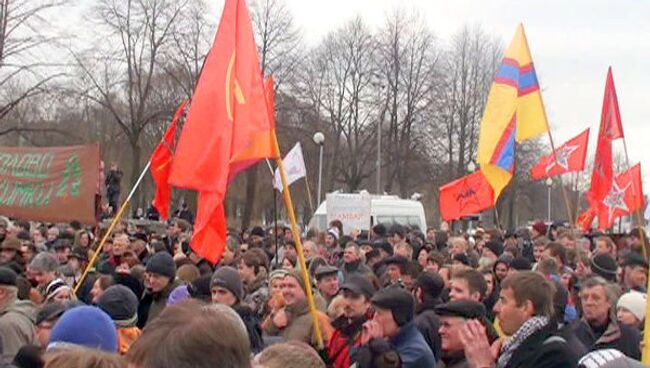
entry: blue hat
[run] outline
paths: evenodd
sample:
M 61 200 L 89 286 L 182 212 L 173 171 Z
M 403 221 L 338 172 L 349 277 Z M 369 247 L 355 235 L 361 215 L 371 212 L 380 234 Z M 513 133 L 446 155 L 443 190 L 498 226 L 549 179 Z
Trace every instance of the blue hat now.
M 90 306 L 80 306 L 66 311 L 56 323 L 51 332 L 47 350 L 54 349 L 71 345 L 78 345 L 114 353 L 118 352 L 118 338 L 115 325 L 109 316 L 99 308 Z

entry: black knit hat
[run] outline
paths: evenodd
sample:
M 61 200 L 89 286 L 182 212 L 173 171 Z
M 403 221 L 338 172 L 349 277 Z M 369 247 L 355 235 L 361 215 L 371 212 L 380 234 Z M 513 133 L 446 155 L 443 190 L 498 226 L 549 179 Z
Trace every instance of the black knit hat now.
M 106 289 L 100 297 L 98 301 L 98 307 L 107 313 L 118 327 L 133 327 L 137 321 L 138 298 L 136 296 L 128 287 L 121 285 L 113 285 Z
M 415 301 L 412 295 L 404 289 L 398 286 L 390 286 L 379 291 L 372 297 L 371 301 L 374 306 L 383 309 L 390 310 L 397 325 L 401 327 L 412 321 L 415 313 Z
M 207 301 L 211 301 L 211 293 L 210 286 L 212 275 L 210 274 L 206 274 L 201 276 L 188 285 L 188 292 L 192 298 Z
M 210 286 L 212 287 L 219 286 L 224 288 L 231 292 L 240 302 L 244 296 L 243 284 L 241 280 L 240 276 L 237 270 L 232 267 L 225 266 L 217 269 L 214 273 L 212 277 Z
M 255 227 L 253 227 L 250 233 L 250 235 L 253 235 L 258 236 L 264 238 L 266 235 L 264 231 L 261 227 L 257 226 Z
M 622 266 L 627 267 L 641 267 L 645 269 L 648 269 L 649 265 L 648 266 L 648 261 L 641 255 L 635 252 L 631 252 L 624 256 L 623 259 Z
M 470 266 L 471 264 L 470 260 L 467 254 L 463 253 L 459 253 L 454 255 L 452 260 L 455 261 L 459 262 L 466 266 Z
M 378 250 L 382 250 L 388 254 L 389 255 L 393 255 L 394 250 L 390 243 L 386 241 L 378 241 L 373 243 L 373 248 Z
M 616 281 L 617 268 L 618 268 L 617 264 L 614 258 L 610 255 L 605 253 L 596 255 L 591 259 L 591 268 L 592 272 L 602 277 L 608 281 L 612 282 Z
M 0 285 L 7 286 L 16 286 L 17 284 L 17 274 L 11 269 L 7 267 L 0 267 Z
M 172 257 L 169 253 L 165 252 L 158 252 L 153 255 L 149 260 L 146 266 L 146 272 L 154 273 L 165 276 L 171 279 L 175 279 L 176 270 L 176 266 L 174 261 Z

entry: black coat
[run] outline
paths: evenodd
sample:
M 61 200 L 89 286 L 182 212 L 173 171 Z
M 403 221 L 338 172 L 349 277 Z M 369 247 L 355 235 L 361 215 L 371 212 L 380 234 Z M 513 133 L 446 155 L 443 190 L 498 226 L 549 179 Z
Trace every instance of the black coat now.
M 417 315 L 415 318 L 415 324 L 434 354 L 437 359 L 441 356 L 441 338 L 438 331 L 440 327 L 439 317 L 434 311 L 435 306 L 442 303 L 439 299 L 435 298 L 435 299 L 426 301 L 425 303 L 419 305 L 417 309 Z
M 515 350 L 506 366 L 508 368 L 571 368 L 576 367 L 579 357 L 563 337 L 559 337 L 558 332 L 552 323 L 543 328 L 530 336 Z
M 638 330 L 625 325 L 614 322 L 610 322 L 606 330 L 601 336 L 597 336 L 587 322 L 583 320 L 578 320 L 571 327 L 571 331 L 584 347 L 585 351 L 591 351 L 610 348 L 618 350 L 627 356 L 633 359 L 640 360 L 641 356 L 640 347 L 640 333 Z

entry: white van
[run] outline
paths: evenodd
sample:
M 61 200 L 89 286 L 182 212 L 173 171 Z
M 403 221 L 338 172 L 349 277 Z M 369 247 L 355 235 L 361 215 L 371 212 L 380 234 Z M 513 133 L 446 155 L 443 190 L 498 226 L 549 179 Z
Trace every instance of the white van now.
M 413 200 L 401 199 L 397 196 L 389 195 L 371 195 L 371 221 L 372 225 L 382 223 L 389 225 L 394 223 L 412 226 L 416 226 L 424 232 L 427 226 L 425 214 L 423 206 L 421 202 Z M 327 228 L 327 204 L 324 200 L 318 207 L 314 215 L 309 222 L 308 228 L 316 228 L 320 231 L 325 231 Z M 360 196 L 362 194 L 355 194 Z

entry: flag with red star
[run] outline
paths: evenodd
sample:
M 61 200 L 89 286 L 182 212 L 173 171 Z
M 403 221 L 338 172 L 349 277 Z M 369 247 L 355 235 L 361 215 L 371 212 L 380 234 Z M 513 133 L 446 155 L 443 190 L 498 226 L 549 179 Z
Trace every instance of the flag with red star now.
M 539 162 L 531 169 L 531 177 L 536 180 L 542 179 L 572 172 L 578 172 L 584 170 L 586 158 L 589 136 L 589 128 L 583 132 L 565 143 L 559 147 L 553 152 L 541 158 Z
M 446 221 L 455 220 L 467 215 L 473 214 L 492 207 L 494 202 L 494 193 L 492 188 L 481 170 L 453 181 L 444 185 L 439 188 L 439 202 L 441 217 Z
M 613 182 L 610 190 L 603 200 L 602 204 L 599 208 L 598 219 L 599 217 L 599 229 L 605 229 L 611 227 L 616 219 L 622 216 L 630 214 L 644 206 L 644 199 L 642 190 L 641 171 L 639 163 L 628 170 L 618 175 Z

